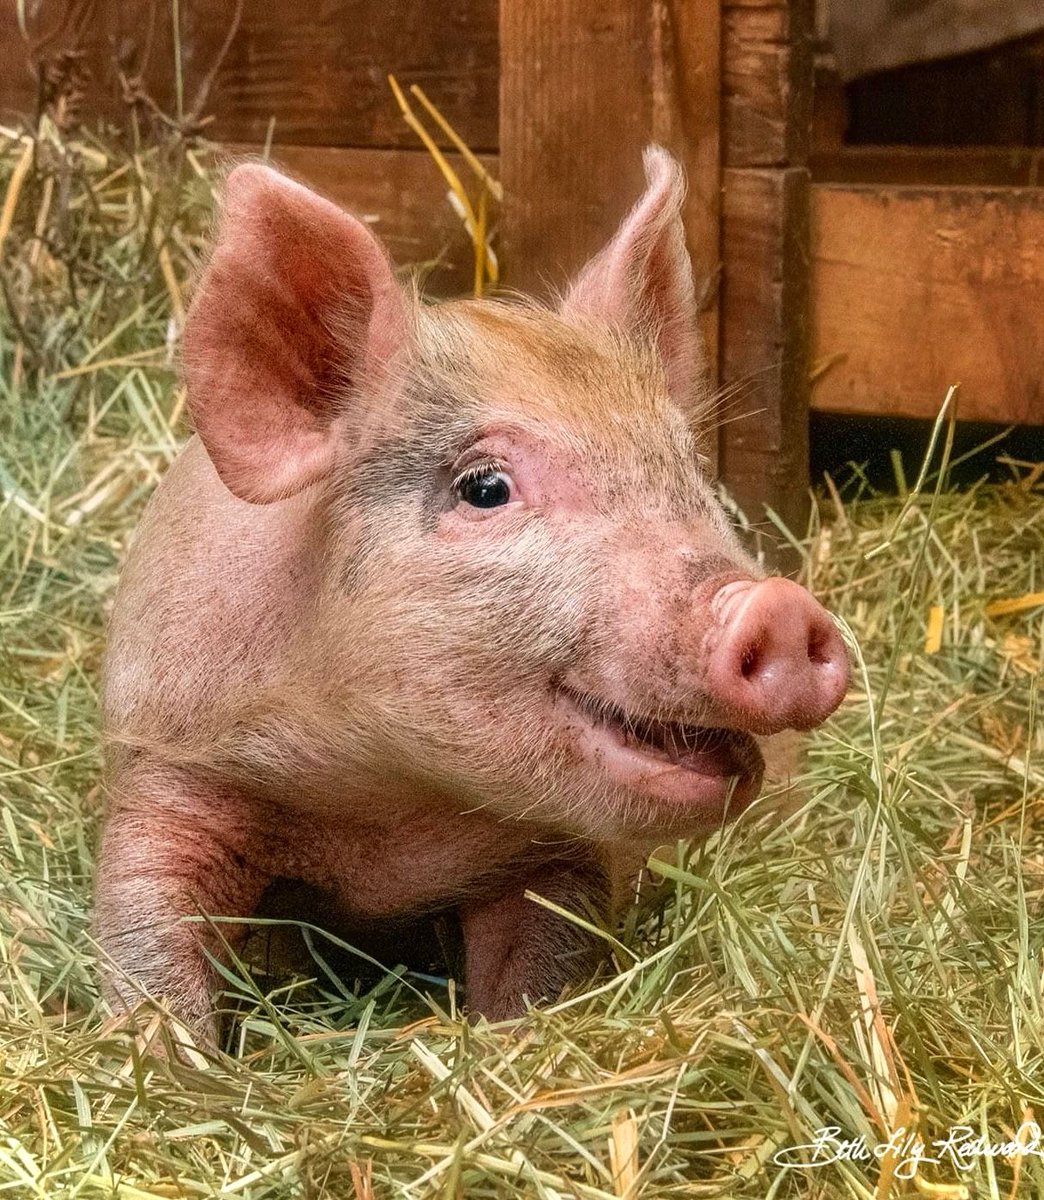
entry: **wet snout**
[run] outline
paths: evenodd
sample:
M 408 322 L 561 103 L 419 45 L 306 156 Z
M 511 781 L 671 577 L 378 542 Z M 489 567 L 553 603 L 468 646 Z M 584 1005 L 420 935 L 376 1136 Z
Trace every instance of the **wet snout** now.
M 780 577 L 760 581 L 742 580 L 728 583 L 715 595 L 712 605 L 716 619 L 707 643 L 706 687 L 714 702 L 734 725 L 757 734 L 771 734 L 787 728 L 810 729 L 821 722 L 838 707 L 849 685 L 849 664 L 847 650 L 829 615 L 803 587 Z

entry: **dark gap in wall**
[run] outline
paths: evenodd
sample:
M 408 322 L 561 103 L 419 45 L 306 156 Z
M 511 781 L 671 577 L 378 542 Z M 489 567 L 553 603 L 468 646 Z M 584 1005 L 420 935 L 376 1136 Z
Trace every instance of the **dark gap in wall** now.
M 929 419 L 855 416 L 814 412 L 810 414 L 810 463 L 812 484 L 822 486 L 824 472 L 829 472 L 839 488 L 854 477 L 851 462 L 859 465 L 874 488 L 890 494 L 898 490 L 891 454 L 893 448 L 900 453 L 907 484 L 913 485 L 928 445 L 933 424 Z M 983 422 L 961 422 L 957 424 L 951 461 L 971 455 L 952 469 L 950 477 L 953 487 L 968 487 L 985 477 L 996 482 L 1012 478 L 1012 468 L 997 460 L 1002 457 L 1035 462 L 1044 460 L 1044 427 L 1017 427 L 1006 432 L 1006 426 Z M 1005 435 L 993 444 L 976 450 L 998 436 Z M 941 440 L 935 456 L 938 461 L 942 446 Z
M 850 82 L 844 87 L 847 111 L 846 143 L 851 145 L 874 144 L 949 146 L 1040 146 L 1044 137 L 1044 38 L 1036 35 L 983 51 L 879 72 Z

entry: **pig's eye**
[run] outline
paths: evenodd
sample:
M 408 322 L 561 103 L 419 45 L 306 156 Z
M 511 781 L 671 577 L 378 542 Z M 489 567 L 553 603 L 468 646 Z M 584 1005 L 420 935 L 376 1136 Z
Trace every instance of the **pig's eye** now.
M 508 475 L 494 464 L 484 464 L 478 467 L 470 469 L 457 478 L 454 483 L 454 492 L 462 502 L 479 509 L 490 509 L 505 505 L 512 499 L 512 484 Z

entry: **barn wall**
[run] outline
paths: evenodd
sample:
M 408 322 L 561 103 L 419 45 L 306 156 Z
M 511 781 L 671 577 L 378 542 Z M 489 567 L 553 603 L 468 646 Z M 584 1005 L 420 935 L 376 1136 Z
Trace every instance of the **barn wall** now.
M 474 150 L 495 149 L 498 125 L 497 0 L 396 0 L 319 0 L 298 6 L 271 0 L 247 0 L 204 109 L 216 118 L 207 133 L 222 141 L 265 142 L 273 117 L 275 140 L 296 144 L 364 148 L 415 147 L 416 139 L 401 121 L 385 80 L 388 71 L 421 85 Z M 20 34 L 15 3 L 0 5 L 0 111 L 6 116 L 33 111 L 38 90 L 29 59 L 54 59 L 61 50 L 80 50 L 91 79 L 85 106 L 86 115 L 118 118 L 124 113 L 120 77 L 141 74 L 146 90 L 166 112 L 177 112 L 176 62 L 170 0 L 38 0 L 27 5 L 29 44 Z M 180 0 L 182 110 L 191 111 L 229 33 L 235 14 L 234 0 Z
M 386 80 L 390 71 L 405 85 L 418 83 L 469 145 L 494 169 L 498 134 L 498 0 L 320 0 L 296 7 L 273 0 L 245 0 L 237 23 L 235 0 L 179 0 L 180 53 L 176 58 L 172 0 L 28 0 L 26 37 L 19 28 L 15 3 L 0 4 L 0 120 L 10 124 L 35 112 L 41 92 L 34 61 L 51 73 L 62 64 L 83 75 L 79 113 L 89 124 L 101 118 L 127 128 L 131 111 L 126 92 L 139 78 L 142 93 L 165 114 L 206 120 L 203 132 L 238 155 L 252 154 L 271 141 L 273 161 L 368 219 L 400 264 L 424 266 L 432 293 L 451 294 L 469 289 L 473 272 L 470 246 L 433 162 L 402 118 Z

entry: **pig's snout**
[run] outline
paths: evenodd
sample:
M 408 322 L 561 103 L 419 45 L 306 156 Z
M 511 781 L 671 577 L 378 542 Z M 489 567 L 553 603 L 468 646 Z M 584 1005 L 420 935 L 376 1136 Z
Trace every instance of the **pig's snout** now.
M 758 582 L 740 581 L 724 585 L 713 601 L 717 619 L 707 658 L 709 692 L 733 723 L 756 734 L 771 734 L 787 728 L 810 729 L 821 722 L 838 707 L 849 685 L 849 663 L 846 648 L 829 615 L 803 587 L 785 579 L 772 578 Z

